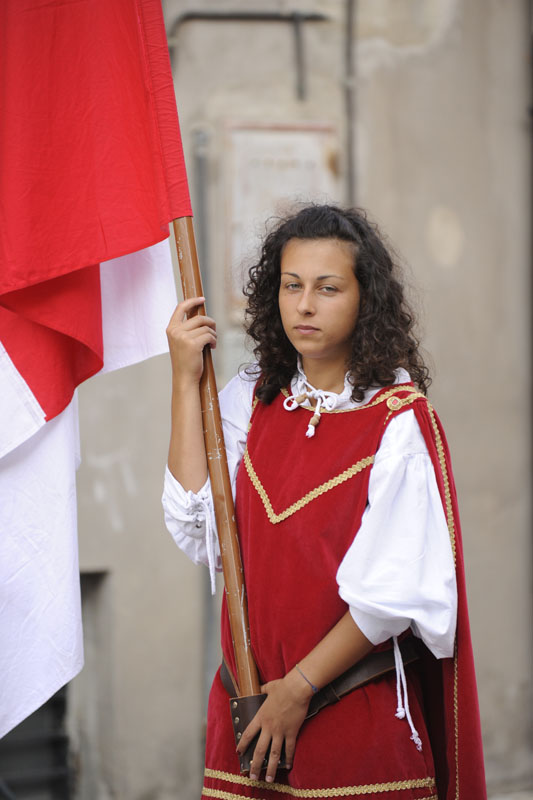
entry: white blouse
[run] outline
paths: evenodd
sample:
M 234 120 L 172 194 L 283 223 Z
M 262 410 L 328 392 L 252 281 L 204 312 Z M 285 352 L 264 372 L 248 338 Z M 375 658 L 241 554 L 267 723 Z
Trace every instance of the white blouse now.
M 401 633 L 409 627 L 427 646 L 437 658 L 453 656 L 457 603 L 455 569 L 447 525 L 431 460 L 413 410 L 407 410 L 392 419 L 387 427 L 370 473 L 367 505 L 359 528 L 338 569 L 337 576 L 340 597 L 349 605 L 351 615 L 363 634 L 375 645 Z M 162 499 L 167 527 L 177 544 L 194 563 L 207 564 L 210 568 L 213 590 L 215 570 L 221 570 L 221 564 L 209 480 L 197 494 L 184 489 L 167 468 Z M 255 381 L 245 374 L 239 374 L 228 383 L 219 395 L 230 474 L 234 494 L 237 471 L 245 448 Z M 379 389 L 368 390 L 362 402 L 357 404 L 350 398 L 352 386 L 346 378 L 344 390 L 339 394 L 314 392 L 322 397 L 324 407 L 347 408 L 368 403 Z M 291 385 L 293 396 L 312 390 L 300 368 Z M 403 370 L 397 370 L 396 383 L 409 382 L 409 375 Z

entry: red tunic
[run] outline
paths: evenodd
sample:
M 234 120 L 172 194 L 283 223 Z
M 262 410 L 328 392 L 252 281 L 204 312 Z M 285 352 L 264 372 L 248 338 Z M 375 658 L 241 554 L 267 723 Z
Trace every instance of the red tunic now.
M 279 773 L 275 785 L 241 776 L 231 726 L 228 698 L 217 673 L 209 700 L 204 798 L 334 798 L 367 795 L 380 799 L 483 800 L 485 794 L 477 702 L 465 599 L 460 538 L 455 510 L 455 494 L 444 437 L 432 406 L 410 384 L 381 390 L 367 405 L 344 411 L 324 412 L 315 438 L 304 438 L 311 412 L 303 407 L 288 414 L 281 394 L 270 406 L 255 402 L 245 454 L 237 478 L 236 508 L 248 600 L 252 648 L 262 683 L 282 677 L 304 657 L 348 610 L 339 596 L 335 574 L 359 527 L 366 503 L 370 470 L 389 418 L 410 406 L 415 411 L 434 464 L 456 556 L 459 600 L 457 658 L 438 661 L 428 654 L 424 664 L 406 668 L 411 713 L 423 745 L 421 753 L 415 748 L 407 721 L 396 719 L 396 679 L 394 673 L 357 689 L 303 724 L 299 732 L 292 771 Z M 227 663 L 236 671 L 225 604 L 222 615 L 222 646 Z

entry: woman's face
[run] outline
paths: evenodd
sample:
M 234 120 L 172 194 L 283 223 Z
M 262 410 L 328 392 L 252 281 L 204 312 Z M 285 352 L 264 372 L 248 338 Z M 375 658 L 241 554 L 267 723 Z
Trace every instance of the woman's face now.
M 350 341 L 357 319 L 360 300 L 360 288 L 354 272 L 354 247 L 351 243 L 336 239 L 291 239 L 283 248 L 281 260 L 281 278 L 279 294 L 279 307 L 284 331 L 292 344 L 304 360 L 309 359 L 326 359 L 346 365 L 350 351 Z

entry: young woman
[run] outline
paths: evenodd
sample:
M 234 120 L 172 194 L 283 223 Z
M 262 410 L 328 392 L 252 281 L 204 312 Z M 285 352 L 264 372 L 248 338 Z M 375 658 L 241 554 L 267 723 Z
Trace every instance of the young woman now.
M 267 698 L 235 747 L 227 693 L 217 672 L 209 700 L 204 798 L 337 798 L 369 794 L 377 799 L 482 800 L 485 792 L 477 700 L 464 587 L 462 553 L 453 482 L 445 439 L 437 417 L 425 396 L 430 381 L 413 332 L 414 318 L 406 303 L 397 268 L 376 227 L 360 211 L 312 205 L 282 221 L 266 237 L 258 263 L 251 268 L 247 288 L 247 332 L 255 344 L 256 365 L 235 377 L 220 394 L 228 461 L 233 482 L 249 609 L 252 648 Z M 167 526 L 180 547 L 196 562 L 208 564 L 212 574 L 220 566 L 202 433 L 199 393 L 203 347 L 216 345 L 215 321 L 205 316 L 186 317 L 204 298 L 181 302 L 167 327 L 173 371 L 172 430 L 163 501 Z M 371 674 L 340 699 L 306 719 L 314 695 L 357 664 Z M 230 673 L 236 671 L 225 607 L 222 616 L 222 648 Z M 249 777 L 240 774 L 239 757 L 258 734 Z M 421 645 L 419 658 L 404 665 L 403 654 L 415 638 Z M 388 668 L 373 675 L 370 653 L 378 651 Z M 289 769 L 277 769 L 283 751 Z

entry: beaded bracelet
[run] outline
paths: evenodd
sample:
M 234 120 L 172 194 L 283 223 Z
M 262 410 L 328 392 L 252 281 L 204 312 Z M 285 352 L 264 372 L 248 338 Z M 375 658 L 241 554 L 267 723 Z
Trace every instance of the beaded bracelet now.
M 298 664 L 295 665 L 295 666 L 299 673 L 310 686 L 311 687 L 314 694 L 315 694 L 319 691 L 318 687 L 313 684 L 305 675 L 300 668 Z

